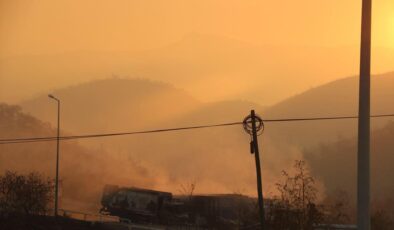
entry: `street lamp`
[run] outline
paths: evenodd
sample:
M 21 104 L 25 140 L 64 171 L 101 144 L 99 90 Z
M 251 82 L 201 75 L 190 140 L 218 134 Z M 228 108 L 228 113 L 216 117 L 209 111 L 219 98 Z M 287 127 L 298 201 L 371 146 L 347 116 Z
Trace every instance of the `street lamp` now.
M 58 180 L 59 172 L 59 155 L 60 129 L 60 100 L 52 95 L 50 94 L 49 93 L 48 97 L 56 101 L 58 106 L 57 127 L 57 145 L 56 164 L 56 169 L 55 188 L 55 206 L 54 215 L 57 216 L 58 214 L 58 184 L 59 178 Z

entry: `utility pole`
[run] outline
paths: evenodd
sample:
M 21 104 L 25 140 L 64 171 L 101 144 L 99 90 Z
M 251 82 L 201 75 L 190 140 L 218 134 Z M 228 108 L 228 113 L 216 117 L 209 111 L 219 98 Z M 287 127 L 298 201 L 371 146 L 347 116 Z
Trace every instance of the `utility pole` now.
M 372 0 L 362 0 L 361 40 L 360 57 L 360 71 L 359 94 L 359 109 L 358 132 L 358 173 L 357 202 L 358 206 L 357 211 L 357 230 L 370 230 L 370 70 L 371 48 L 371 16 Z
M 264 205 L 262 185 L 261 170 L 260 160 L 259 155 L 259 149 L 257 136 L 259 131 L 263 132 L 264 128 L 264 125 L 262 119 L 258 116 L 256 116 L 255 111 L 251 109 L 251 114 L 245 118 L 243 122 L 243 126 L 246 132 L 251 135 L 252 139 L 250 146 L 251 153 L 255 155 L 256 172 L 257 182 L 258 196 L 259 212 L 261 229 L 264 230 L 265 228 L 265 220 Z
M 57 143 L 56 162 L 56 168 L 55 187 L 55 207 L 54 214 L 56 218 L 58 215 L 58 190 L 59 184 L 58 186 L 59 178 L 59 153 L 60 135 L 60 100 L 52 95 L 50 94 L 49 93 L 48 97 L 56 101 L 57 101 Z

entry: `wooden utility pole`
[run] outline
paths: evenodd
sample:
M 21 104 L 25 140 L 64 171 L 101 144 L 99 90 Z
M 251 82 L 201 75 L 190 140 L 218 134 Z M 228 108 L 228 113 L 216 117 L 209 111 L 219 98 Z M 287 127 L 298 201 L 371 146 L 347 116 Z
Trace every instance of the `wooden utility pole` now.
M 370 230 L 370 70 L 371 48 L 371 16 L 372 0 L 363 0 L 362 3 L 361 41 L 360 56 L 360 71 L 359 94 L 359 109 L 358 132 L 358 183 L 357 190 L 358 188 L 357 202 L 358 206 L 357 211 L 357 222 L 358 230 Z
M 264 230 L 265 228 L 265 222 L 264 205 L 261 172 L 261 168 L 259 154 L 259 149 L 257 135 L 258 137 L 257 132 L 261 130 L 263 127 L 263 121 L 257 116 L 256 115 L 254 110 L 251 110 L 251 112 L 250 116 L 246 117 L 244 121 L 244 130 L 250 134 L 252 138 L 251 147 L 251 153 L 254 153 L 255 157 L 256 171 L 257 182 L 258 196 L 259 212 L 261 229 Z M 259 126 L 257 127 L 255 122 L 259 122 Z M 250 124 L 251 122 L 251 126 L 250 128 Z

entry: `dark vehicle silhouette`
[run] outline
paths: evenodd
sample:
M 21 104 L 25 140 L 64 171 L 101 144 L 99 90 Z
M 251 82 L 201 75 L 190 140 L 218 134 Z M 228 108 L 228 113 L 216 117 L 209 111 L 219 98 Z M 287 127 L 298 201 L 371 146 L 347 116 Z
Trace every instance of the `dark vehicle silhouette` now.
M 150 223 L 177 226 L 186 226 L 210 227 L 215 226 L 215 229 L 233 229 L 234 226 L 240 225 L 240 215 L 253 211 L 256 207 L 256 199 L 241 195 L 235 194 L 214 194 L 206 195 L 178 196 L 174 197 L 171 193 L 146 189 L 132 187 L 128 188 L 111 185 L 106 184 L 101 202 L 103 206 L 101 210 L 102 213 L 120 217 L 125 221 L 135 223 Z
M 133 187 L 129 188 L 120 187 L 113 185 L 105 185 L 101 202 L 102 206 L 101 213 L 117 216 L 121 218 L 128 219 L 134 222 L 161 222 L 160 219 L 165 213 L 165 208 L 166 204 L 169 204 L 172 199 L 172 194 L 170 193 L 152 190 L 137 188 Z

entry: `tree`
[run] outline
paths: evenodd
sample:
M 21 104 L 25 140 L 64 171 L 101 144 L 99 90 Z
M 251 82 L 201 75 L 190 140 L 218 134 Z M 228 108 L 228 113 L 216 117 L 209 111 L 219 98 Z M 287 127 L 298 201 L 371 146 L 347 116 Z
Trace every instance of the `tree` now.
M 6 171 L 4 175 L 0 175 L 0 216 L 20 214 L 29 215 L 38 215 L 47 213 L 49 209 L 49 205 L 52 203 L 53 197 L 53 190 L 54 188 L 53 181 L 48 178 L 46 178 L 35 172 L 24 175 L 19 174 L 15 172 Z
M 393 229 L 394 225 L 394 221 L 392 217 L 392 214 L 386 209 L 381 209 L 376 211 L 375 210 L 372 214 L 371 219 L 371 229 L 376 230 L 386 230 Z
M 185 184 L 181 184 L 180 187 L 179 191 L 180 193 L 181 194 L 188 198 L 188 201 L 191 201 L 192 198 L 196 187 L 196 182 L 195 180 Z
M 276 183 L 276 185 L 280 195 L 274 199 L 268 204 L 270 209 L 268 216 L 268 221 L 272 228 L 277 229 L 312 229 L 313 226 L 321 221 L 322 216 L 315 203 L 317 192 L 314 179 L 306 167 L 306 163 L 301 160 L 296 160 L 294 166 L 295 173 L 292 175 L 285 171 L 281 171 L 284 178 L 283 182 Z
M 345 190 L 342 190 L 338 189 L 328 194 L 323 202 L 326 212 L 325 218 L 325 222 L 331 224 L 349 224 L 355 221 L 356 220 L 351 219 L 351 214 L 353 210 L 351 210 L 350 199 L 350 198 L 348 194 Z

